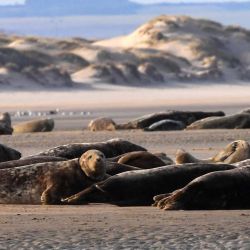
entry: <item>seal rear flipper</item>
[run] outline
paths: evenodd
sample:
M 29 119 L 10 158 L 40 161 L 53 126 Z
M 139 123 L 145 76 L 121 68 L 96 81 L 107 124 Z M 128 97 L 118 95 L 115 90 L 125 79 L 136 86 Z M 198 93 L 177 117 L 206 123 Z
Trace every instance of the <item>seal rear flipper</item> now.
M 173 193 L 165 193 L 167 194 L 163 194 L 157 195 L 153 197 L 154 203 L 151 205 L 157 207 L 159 202 L 163 199 L 168 197 Z

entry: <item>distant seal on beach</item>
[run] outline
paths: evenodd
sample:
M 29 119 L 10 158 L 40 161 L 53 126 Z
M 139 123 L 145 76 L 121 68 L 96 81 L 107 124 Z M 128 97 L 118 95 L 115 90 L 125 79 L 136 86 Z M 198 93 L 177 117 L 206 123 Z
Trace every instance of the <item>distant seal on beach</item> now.
M 248 167 L 243 167 L 225 171 L 220 171 L 212 173 L 207 174 L 195 179 L 187 185 L 181 189 L 177 190 L 170 194 L 162 195 L 154 198 L 156 201 L 155 206 L 167 210 L 199 210 L 206 209 L 204 210 L 215 209 L 250 209 L 250 166 L 246 166 Z
M 5 162 L 15 160 L 17 160 L 21 158 L 21 153 L 18 151 L 12 148 L 6 146 L 2 144 L 0 144 L 0 162 Z
M 45 156 L 52 156 L 65 158 L 70 159 L 78 158 L 85 152 L 89 150 L 94 149 L 101 151 L 106 156 L 104 157 L 109 158 L 117 156 L 128 152 L 137 151 L 146 151 L 146 149 L 140 146 L 128 141 L 120 139 L 113 139 L 105 142 L 89 143 L 76 143 L 65 145 L 59 146 L 45 151 L 38 154 L 36 155 Z
M 38 157 L 25 158 L 14 160 L 10 160 L 5 162 L 1 162 L 0 165 L 0 169 L 12 168 L 17 167 L 25 166 L 39 163 L 54 162 L 61 161 L 65 161 L 68 159 L 58 157 L 42 156 L 36 156 Z
M 148 132 L 157 131 L 169 131 L 178 130 L 182 130 L 186 127 L 183 122 L 167 119 L 165 119 L 158 122 L 154 123 L 148 127 L 144 128 L 144 131 L 150 131 Z
M 106 158 L 102 152 L 95 150 L 91 150 L 86 152 L 78 159 L 60 162 L 51 162 L 39 164 L 35 164 L 26 166 L 0 170 L 0 204 L 45 204 L 49 205 L 54 204 L 61 204 L 61 199 L 80 191 L 85 188 L 108 177 L 106 173 Z
M 146 128 L 159 121 L 167 119 L 178 121 L 179 121 L 185 124 L 186 126 L 196 121 L 207 117 L 214 116 L 223 116 L 226 114 L 225 113 L 221 111 L 215 112 L 204 112 L 198 111 L 194 112 L 188 111 L 166 111 L 168 112 L 163 112 L 155 113 L 143 116 L 124 124 L 117 124 L 117 129 L 142 129 Z
M 186 129 L 188 130 L 199 129 L 241 129 L 250 128 L 250 114 L 246 112 L 244 113 L 238 114 L 222 117 L 210 117 L 196 121 L 188 126 Z
M 11 118 L 9 113 L 5 112 L 6 113 L 0 113 L 0 135 L 11 135 L 13 131 L 13 128 L 11 126 Z
M 34 120 L 20 123 L 13 126 L 14 132 L 15 133 L 26 133 L 43 132 L 49 132 L 53 130 L 54 128 L 54 120 L 52 119 L 37 119 L 39 120 Z
M 106 180 L 98 183 L 68 198 L 63 200 L 63 203 L 68 204 L 86 204 L 91 202 L 98 203 L 98 202 L 107 203 L 123 206 L 150 205 L 152 204 L 153 198 L 156 195 L 164 193 L 169 193 L 186 185 L 191 181 L 196 178 L 207 173 L 217 171 L 234 169 L 236 166 L 221 164 L 185 164 L 180 166 L 174 165 L 161 167 L 152 169 L 131 171 L 112 176 Z
M 98 118 L 94 120 L 91 120 L 89 124 L 88 125 L 88 130 L 93 131 L 112 131 L 116 130 L 116 124 L 111 118 L 101 117 L 103 118 Z
M 233 142 L 229 144 L 222 150 L 217 154 L 215 156 L 208 159 L 202 160 L 196 158 L 189 153 L 181 149 L 177 151 L 176 156 L 176 164 L 193 163 L 223 163 L 231 164 L 245 160 L 250 158 L 250 146 L 248 142 L 243 140 L 239 140 Z

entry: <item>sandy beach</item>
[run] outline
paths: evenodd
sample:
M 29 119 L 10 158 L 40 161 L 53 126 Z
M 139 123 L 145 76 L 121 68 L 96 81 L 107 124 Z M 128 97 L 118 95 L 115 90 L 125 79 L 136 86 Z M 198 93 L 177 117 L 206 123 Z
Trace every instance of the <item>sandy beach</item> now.
M 126 207 L 122 208 L 103 204 L 93 204 L 86 206 L 12 206 L 4 205 L 0 206 L 0 221 L 1 225 L 0 249 L 249 249 L 250 245 L 249 229 L 250 211 L 185 211 L 165 212 L 153 207 Z M 208 130 L 165 132 L 157 132 L 149 133 L 141 131 L 91 132 L 84 130 L 91 119 L 101 116 L 109 116 L 118 121 L 126 121 L 148 113 L 169 109 L 192 110 L 223 110 L 229 114 L 237 112 L 249 106 L 249 87 L 245 86 L 229 89 L 225 86 L 215 91 L 215 89 L 203 88 L 196 92 L 190 89 L 142 89 L 140 94 L 129 87 L 119 91 L 114 89 L 102 91 L 62 92 L 55 95 L 51 92 L 24 93 L 0 92 L 1 102 L 0 111 L 35 110 L 49 110 L 57 108 L 68 110 L 89 111 L 87 116 L 66 116 L 54 117 L 56 126 L 54 131 L 50 133 L 16 134 L 9 136 L 1 136 L 1 143 L 8 145 L 21 151 L 26 156 L 37 153 L 48 148 L 68 143 L 104 141 L 113 138 L 123 138 L 144 146 L 152 152 L 166 152 L 170 157 L 174 157 L 176 150 L 182 148 L 189 151 L 198 157 L 206 158 L 211 156 L 230 142 L 237 139 L 242 139 L 250 141 L 250 130 Z M 27 120 L 31 117 L 13 117 L 14 124 L 22 120 Z

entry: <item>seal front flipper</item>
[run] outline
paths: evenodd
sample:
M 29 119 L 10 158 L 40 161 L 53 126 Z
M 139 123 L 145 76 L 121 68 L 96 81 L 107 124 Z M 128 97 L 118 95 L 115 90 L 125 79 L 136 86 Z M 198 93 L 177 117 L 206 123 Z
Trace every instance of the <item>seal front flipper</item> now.
M 102 202 L 106 201 L 104 192 L 99 188 L 98 188 L 97 184 L 91 186 L 76 194 L 64 199 L 61 199 L 62 204 L 75 205 L 87 204 L 91 202 Z

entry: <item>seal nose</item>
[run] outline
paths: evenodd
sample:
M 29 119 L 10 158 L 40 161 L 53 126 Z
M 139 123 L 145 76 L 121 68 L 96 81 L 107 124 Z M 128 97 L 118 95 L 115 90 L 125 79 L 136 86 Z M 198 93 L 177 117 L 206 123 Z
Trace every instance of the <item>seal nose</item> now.
M 96 161 L 99 162 L 101 161 L 101 158 L 96 158 Z

